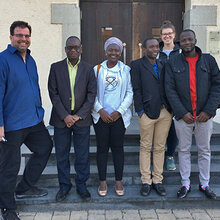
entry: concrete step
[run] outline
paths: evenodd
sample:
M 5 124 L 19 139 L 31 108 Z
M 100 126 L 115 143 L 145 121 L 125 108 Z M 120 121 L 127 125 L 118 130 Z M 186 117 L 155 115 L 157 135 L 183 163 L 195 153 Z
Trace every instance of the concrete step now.
M 165 185 L 167 195 L 163 197 L 156 194 L 155 190 L 152 189 L 149 195 L 146 197 L 140 195 L 140 185 L 133 185 L 125 186 L 125 195 L 119 198 L 115 193 L 114 189 L 114 185 L 108 184 L 108 193 L 106 197 L 99 197 L 97 193 L 97 189 L 98 185 L 97 184 L 88 188 L 92 198 L 90 202 L 82 202 L 81 198 L 76 194 L 75 187 L 72 188 L 66 200 L 61 203 L 56 203 L 55 200 L 56 193 L 58 192 L 58 187 L 48 188 L 48 195 L 44 197 L 31 199 L 20 199 L 16 201 L 18 205 L 18 209 L 21 211 L 36 211 L 40 210 L 42 212 L 54 210 L 58 211 L 73 210 L 103 209 L 143 209 L 157 209 L 170 208 L 175 209 L 182 208 L 180 209 L 190 208 L 194 207 L 194 209 L 203 207 L 210 208 L 220 208 L 220 185 L 211 185 L 212 189 L 216 192 L 217 196 L 217 200 L 213 200 L 207 199 L 203 193 L 198 190 L 198 184 L 191 185 L 192 189 L 186 198 L 182 199 L 177 199 L 176 194 L 179 189 L 180 185 Z
M 57 170 L 56 166 L 47 166 L 43 172 L 37 184 L 38 186 L 42 187 L 58 187 L 59 183 L 58 182 L 57 174 Z M 132 185 L 141 184 L 140 173 L 139 165 L 137 164 L 135 165 L 126 165 L 124 166 L 124 170 L 123 181 L 125 185 Z M 164 167 L 164 172 L 163 174 L 164 178 L 163 183 L 167 185 L 180 184 L 180 177 L 178 165 L 177 163 L 177 169 L 174 171 L 167 171 Z M 211 168 L 210 177 L 211 175 L 210 183 L 213 184 L 218 184 L 220 181 L 220 179 L 219 164 L 213 163 L 211 164 Z M 90 168 L 90 177 L 88 181 L 87 180 L 87 185 L 92 186 L 98 183 L 99 181 L 97 167 L 96 165 L 91 165 Z M 199 175 L 198 168 L 197 164 L 192 164 L 191 169 L 191 175 L 190 179 L 192 184 L 199 182 Z M 107 168 L 107 180 L 110 184 L 114 184 L 115 180 L 114 171 L 114 166 L 112 165 L 108 165 Z M 71 174 L 72 184 L 74 185 L 75 184 L 74 180 L 75 176 L 75 173 L 74 166 L 71 166 Z M 22 172 L 21 172 L 18 179 L 18 181 L 21 177 Z
M 139 163 L 139 153 L 140 147 L 138 146 L 124 146 L 125 158 L 124 156 L 125 164 L 130 164 L 130 165 Z M 220 163 L 220 145 L 211 145 L 212 158 L 212 162 L 216 163 Z M 94 165 L 96 164 L 96 151 L 97 147 L 95 146 L 90 146 L 90 163 Z M 194 144 L 191 149 L 191 159 L 192 163 L 196 163 L 198 159 L 197 154 L 197 148 Z M 31 152 L 25 146 L 23 147 L 22 148 L 22 155 L 25 159 L 25 163 L 26 165 L 31 155 Z M 54 166 L 56 165 L 56 161 L 55 148 L 53 148 L 51 155 L 48 162 L 47 166 Z M 70 161 L 71 165 L 74 165 L 75 158 L 74 149 L 75 148 L 71 147 L 70 154 Z M 111 152 L 109 152 L 108 162 L 109 164 L 113 164 Z M 175 156 L 175 160 L 177 164 L 178 162 L 178 156 L 176 152 Z

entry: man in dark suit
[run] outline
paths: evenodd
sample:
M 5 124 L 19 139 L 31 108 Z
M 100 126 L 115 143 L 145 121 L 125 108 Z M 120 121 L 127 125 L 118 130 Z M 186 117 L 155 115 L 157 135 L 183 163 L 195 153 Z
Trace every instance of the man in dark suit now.
M 90 113 L 96 96 L 97 88 L 95 76 L 92 66 L 81 60 L 79 58 L 82 52 L 82 47 L 80 39 L 74 36 L 67 38 L 65 50 L 67 58 L 51 65 L 50 73 L 48 83 L 48 88 L 51 101 L 53 106 L 51 116 L 50 123 L 54 128 L 54 138 L 57 162 L 59 184 L 60 188 L 56 196 L 56 201 L 60 202 L 66 198 L 72 186 L 70 178 L 70 169 L 69 154 L 71 146 L 71 138 L 73 133 L 73 140 L 75 155 L 75 166 L 76 176 L 75 180 L 76 186 L 76 190 L 83 200 L 90 200 L 91 196 L 86 186 L 86 181 L 88 180 L 90 172 L 89 155 L 89 144 L 90 126 L 92 121 Z
M 155 189 L 158 194 L 162 196 L 166 195 L 166 191 L 162 183 L 163 178 L 162 173 L 163 173 L 164 155 L 166 140 L 170 126 L 172 116 L 167 110 L 168 107 L 165 102 L 163 84 L 163 78 L 161 75 L 161 65 L 155 60 L 159 52 L 159 45 L 156 39 L 150 38 L 152 39 L 146 39 L 143 43 L 143 47 L 144 57 L 131 63 L 131 74 L 134 96 L 134 103 L 135 109 L 139 117 L 140 135 L 140 168 L 142 185 L 140 193 L 144 196 L 148 195 L 151 189 L 151 185 Z M 154 146 L 153 151 L 153 170 L 151 174 L 151 154 L 152 142 Z

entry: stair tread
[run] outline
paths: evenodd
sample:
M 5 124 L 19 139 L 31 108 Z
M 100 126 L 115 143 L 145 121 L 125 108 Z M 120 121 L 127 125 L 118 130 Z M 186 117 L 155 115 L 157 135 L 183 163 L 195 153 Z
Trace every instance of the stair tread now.
M 108 185 L 108 195 L 105 197 L 99 197 L 97 193 L 97 186 L 88 187 L 92 198 L 90 202 L 85 203 L 81 203 L 81 198 L 77 195 L 75 191 L 75 187 L 72 188 L 66 200 L 61 203 L 56 203 L 56 208 L 60 210 L 63 204 L 67 209 L 69 203 L 73 204 L 71 209 L 76 208 L 77 202 L 81 209 L 88 208 L 88 206 L 93 206 L 93 210 L 97 205 L 108 204 L 108 209 L 116 205 L 118 210 L 124 203 L 124 206 L 138 205 L 138 207 L 144 206 L 149 208 L 152 206 L 157 207 L 161 204 L 168 206 L 173 206 L 178 207 L 178 204 L 180 208 L 190 207 L 194 203 L 193 208 L 197 208 L 198 203 L 201 207 L 201 203 L 207 207 L 212 207 L 219 206 L 220 202 L 220 185 L 211 185 L 217 196 L 217 200 L 215 201 L 207 199 L 203 193 L 198 190 L 198 185 L 194 184 L 196 185 L 191 185 L 192 189 L 186 198 L 181 200 L 177 199 L 176 194 L 180 186 L 181 185 L 165 185 L 167 196 L 160 196 L 152 189 L 149 195 L 146 197 L 140 195 L 140 185 L 133 185 L 125 186 L 125 195 L 121 197 L 116 196 L 113 185 Z M 18 205 L 25 205 L 48 204 L 45 208 L 45 210 L 49 209 L 49 202 L 51 204 L 55 203 L 55 197 L 58 190 L 57 186 L 52 188 L 47 188 L 48 191 L 48 195 L 40 198 L 28 199 L 19 199 L 16 201 Z
M 140 150 L 139 146 L 124 146 L 124 152 L 127 153 L 139 153 L 139 148 Z M 30 150 L 24 145 L 23 144 L 21 150 L 22 156 L 27 156 L 31 154 Z M 211 145 L 211 150 L 212 154 L 219 153 L 220 153 L 220 144 L 218 145 Z M 90 153 L 96 153 L 96 148 L 98 147 L 94 146 L 90 146 Z M 192 145 L 191 151 L 192 153 L 196 153 L 197 151 L 197 147 L 194 145 Z M 70 152 L 70 153 L 74 153 L 74 148 L 72 145 Z M 51 154 L 55 154 L 55 148 L 53 147 Z
M 135 175 L 140 173 L 139 164 L 135 164 L 137 165 L 125 165 L 124 168 L 124 174 L 128 173 L 133 174 L 131 173 L 135 174 Z M 47 166 L 43 172 L 43 176 L 45 174 L 57 174 L 57 167 L 55 166 Z M 210 172 L 214 172 L 215 173 L 219 172 L 219 164 L 215 163 L 212 163 L 211 165 Z M 164 170 L 164 174 L 169 175 L 173 175 L 177 173 L 179 174 L 179 167 L 177 163 L 176 165 L 177 169 L 174 171 L 170 171 Z M 97 174 L 97 166 L 95 165 L 90 165 L 90 173 L 93 174 Z M 108 165 L 107 168 L 107 173 L 110 174 L 114 173 L 114 166 L 112 165 Z M 198 172 L 198 165 L 193 163 L 192 165 L 191 163 L 191 172 Z M 74 167 L 75 166 L 71 165 L 71 173 L 75 173 Z

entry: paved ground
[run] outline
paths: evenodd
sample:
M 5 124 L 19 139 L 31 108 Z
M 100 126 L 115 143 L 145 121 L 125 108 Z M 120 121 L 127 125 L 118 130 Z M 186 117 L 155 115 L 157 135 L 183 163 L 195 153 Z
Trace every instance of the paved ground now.
M 154 220 L 174 220 L 178 219 L 185 220 L 220 220 L 220 209 L 188 209 L 182 210 L 160 209 L 152 210 L 94 210 L 82 211 L 50 212 L 38 213 L 32 212 L 24 212 L 19 214 L 21 220 L 145 220 L 149 219 Z

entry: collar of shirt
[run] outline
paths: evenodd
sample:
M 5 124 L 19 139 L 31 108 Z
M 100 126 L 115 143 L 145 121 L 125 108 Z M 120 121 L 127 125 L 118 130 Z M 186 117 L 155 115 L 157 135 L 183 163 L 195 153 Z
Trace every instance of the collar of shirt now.
M 68 58 L 67 57 L 67 62 L 68 68 L 72 69 L 77 68 L 78 68 L 79 62 L 80 64 L 80 58 L 74 67 L 73 65 L 72 65 Z
M 17 52 L 19 52 L 20 53 L 17 48 L 14 47 L 9 44 L 7 49 L 13 54 Z M 30 54 L 31 52 L 28 48 L 27 50 L 27 54 Z

